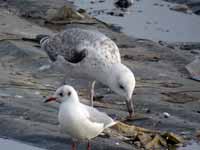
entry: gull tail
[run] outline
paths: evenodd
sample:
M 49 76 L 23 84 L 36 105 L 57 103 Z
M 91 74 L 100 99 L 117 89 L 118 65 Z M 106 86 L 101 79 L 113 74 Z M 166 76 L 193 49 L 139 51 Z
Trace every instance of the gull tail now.
M 41 47 L 49 38 L 49 35 L 40 34 L 38 35 L 37 35 L 35 39 L 36 39 L 39 44 L 40 42 Z
M 108 128 L 113 126 L 118 123 L 117 118 L 118 117 L 114 114 L 109 114 L 110 120 L 110 122 L 104 126 L 104 128 Z
M 26 37 L 23 37 L 22 40 L 27 41 L 28 41 L 40 44 L 47 40 L 49 37 L 49 35 L 39 34 L 40 35 L 36 35 L 36 37 L 32 38 L 27 37 L 29 38 Z
M 111 127 L 118 123 L 118 121 L 114 121 L 114 120 L 108 124 L 105 126 L 104 125 L 104 129 Z

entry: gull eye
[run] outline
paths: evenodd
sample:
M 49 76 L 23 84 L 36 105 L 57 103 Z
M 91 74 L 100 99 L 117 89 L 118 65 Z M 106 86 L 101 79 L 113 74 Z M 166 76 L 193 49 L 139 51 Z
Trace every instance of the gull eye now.
M 70 90 L 67 94 L 69 97 L 71 94 Z
M 63 93 L 61 92 L 60 91 L 59 96 L 63 97 Z
M 123 90 L 124 90 L 124 85 L 123 87 L 120 83 L 119 86 L 119 88 Z

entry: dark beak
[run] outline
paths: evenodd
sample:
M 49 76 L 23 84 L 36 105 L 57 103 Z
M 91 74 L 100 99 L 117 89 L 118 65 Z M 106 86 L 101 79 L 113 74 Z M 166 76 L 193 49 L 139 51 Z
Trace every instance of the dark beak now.
M 126 100 L 126 103 L 129 114 L 129 117 L 132 118 L 134 113 L 134 109 L 132 100 Z
M 43 102 L 46 103 L 53 101 L 55 101 L 58 100 L 54 97 L 50 97 Z

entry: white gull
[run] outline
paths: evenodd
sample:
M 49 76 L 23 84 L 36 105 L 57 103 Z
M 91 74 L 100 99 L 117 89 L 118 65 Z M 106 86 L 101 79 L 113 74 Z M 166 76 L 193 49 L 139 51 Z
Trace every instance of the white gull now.
M 40 42 L 42 47 L 47 53 L 50 59 L 54 62 L 58 64 L 65 72 L 67 76 L 79 78 L 86 78 L 94 81 L 98 81 L 106 85 L 113 91 L 122 97 L 126 98 L 126 102 L 129 113 L 131 117 L 133 112 L 132 95 L 133 91 L 135 87 L 135 78 L 133 73 L 128 67 L 121 63 L 120 53 L 118 48 L 114 41 L 98 31 L 93 30 L 89 30 L 78 28 L 68 28 L 62 32 L 58 33 L 53 36 L 47 36 L 42 38 Z M 94 88 L 95 82 L 93 82 L 91 92 L 91 103 L 93 106 L 93 102 Z
M 57 89 L 53 96 L 48 98 L 45 102 L 56 101 L 61 103 L 60 105 L 58 117 L 59 122 L 62 133 L 63 132 L 69 135 L 73 140 L 72 149 L 75 150 L 76 146 L 75 141 L 80 141 L 87 140 L 88 142 L 87 149 L 91 149 L 90 142 L 88 141 L 97 136 L 106 128 L 113 126 L 116 122 L 106 114 L 102 112 L 101 112 L 94 108 L 80 103 L 79 98 L 77 93 L 73 87 L 68 85 L 65 85 Z

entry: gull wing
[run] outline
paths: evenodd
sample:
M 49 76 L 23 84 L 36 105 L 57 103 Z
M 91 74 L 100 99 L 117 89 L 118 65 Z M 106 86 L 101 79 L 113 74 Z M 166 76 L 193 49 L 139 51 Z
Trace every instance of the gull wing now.
M 51 37 L 44 37 L 44 39 L 42 39 L 40 43 L 42 48 L 45 50 L 49 57 L 52 62 L 53 60 L 53 62 L 57 60 L 57 56 L 59 55 L 61 56 L 67 61 L 71 63 L 78 63 L 82 61 L 87 55 L 88 51 L 86 50 L 88 49 L 82 48 L 77 44 L 80 44 L 76 41 L 73 41 L 73 36 L 68 35 L 67 36 L 68 32 L 64 32 L 64 33 L 57 34 Z
M 100 112 L 100 111 L 93 107 L 92 107 L 82 104 L 83 109 L 85 109 L 85 112 L 87 116 L 87 117 L 91 122 L 102 123 L 104 124 L 104 128 L 107 128 L 114 125 L 115 123 L 116 125 L 116 121 L 115 121 L 105 113 L 104 112 Z

